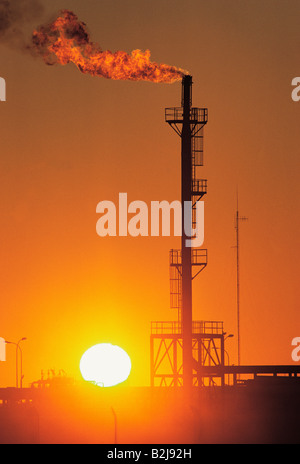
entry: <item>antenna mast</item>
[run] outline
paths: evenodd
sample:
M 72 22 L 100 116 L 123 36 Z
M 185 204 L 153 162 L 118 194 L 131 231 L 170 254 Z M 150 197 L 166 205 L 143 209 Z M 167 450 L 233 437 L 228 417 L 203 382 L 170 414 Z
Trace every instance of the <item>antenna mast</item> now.
M 239 251 L 239 222 L 247 220 L 249 218 L 242 216 L 239 215 L 238 195 L 237 198 L 237 205 L 235 222 L 236 236 L 236 250 L 237 250 L 236 254 L 237 282 L 237 321 L 238 343 L 238 364 L 240 367 L 240 357 L 241 359 L 240 350 L 240 296 L 240 269 L 239 258 L 240 260 Z

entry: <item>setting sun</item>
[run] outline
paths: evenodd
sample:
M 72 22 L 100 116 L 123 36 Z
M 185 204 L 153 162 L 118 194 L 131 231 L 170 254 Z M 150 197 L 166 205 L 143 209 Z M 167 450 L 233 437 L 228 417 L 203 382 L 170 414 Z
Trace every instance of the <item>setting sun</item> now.
M 127 353 L 121 348 L 114 345 L 104 343 L 95 345 L 88 349 L 83 355 L 80 361 L 80 370 L 84 380 L 92 382 L 99 386 L 106 387 L 110 387 L 123 382 L 128 378 L 131 370 L 131 361 Z

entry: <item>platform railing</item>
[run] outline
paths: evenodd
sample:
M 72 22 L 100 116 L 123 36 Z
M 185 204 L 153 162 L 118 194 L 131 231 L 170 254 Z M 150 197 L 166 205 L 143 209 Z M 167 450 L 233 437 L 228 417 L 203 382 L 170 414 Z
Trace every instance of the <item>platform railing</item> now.
M 175 321 L 152 321 L 151 324 L 151 334 L 154 335 L 178 334 L 182 334 L 182 326 L 181 322 Z M 192 334 L 216 334 L 223 335 L 223 321 L 193 321 L 192 326 Z

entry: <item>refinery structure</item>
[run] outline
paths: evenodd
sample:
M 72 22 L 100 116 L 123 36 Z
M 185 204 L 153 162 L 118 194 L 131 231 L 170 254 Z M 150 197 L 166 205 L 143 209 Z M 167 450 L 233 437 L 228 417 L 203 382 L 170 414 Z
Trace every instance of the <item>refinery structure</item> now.
M 156 321 L 151 323 L 150 351 L 151 377 L 151 386 L 182 386 L 187 392 L 194 387 L 236 385 L 242 385 L 249 380 L 258 378 L 283 376 L 296 379 L 300 374 L 300 367 L 296 365 L 287 366 L 272 365 L 268 366 L 256 365 L 244 366 L 240 365 L 239 300 L 239 280 L 237 285 L 238 365 L 231 365 L 225 364 L 225 350 L 224 343 L 226 336 L 222 321 L 193 321 L 193 311 L 192 284 L 194 279 L 206 268 L 208 253 L 207 249 L 189 247 L 186 243 L 187 238 L 184 221 L 186 218 L 182 217 L 181 250 L 170 250 L 170 307 L 178 310 L 178 319 L 174 321 Z M 192 230 L 196 224 L 196 205 L 207 193 L 207 179 L 198 178 L 198 171 L 204 163 L 204 129 L 208 121 L 208 108 L 197 108 L 192 106 L 192 76 L 186 74 L 182 80 L 182 95 L 180 107 L 166 108 L 165 113 L 165 120 L 179 136 L 181 140 L 181 203 L 192 202 L 192 212 L 188 229 Z M 246 218 L 240 216 L 237 207 L 236 218 L 237 246 L 237 279 L 238 281 L 239 221 Z
M 92 443 L 140 443 L 196 443 L 295 442 L 300 439 L 295 423 L 300 406 L 299 394 L 300 382 L 300 365 L 233 365 L 229 365 L 226 358 L 225 341 L 227 336 L 222 321 L 193 320 L 193 297 L 192 286 L 194 279 L 200 278 L 208 263 L 208 250 L 187 245 L 187 240 L 191 235 L 186 232 L 195 228 L 197 217 L 197 203 L 204 200 L 208 190 L 208 181 L 198 176 L 204 163 L 204 129 L 208 121 L 208 109 L 192 106 L 192 76 L 184 75 L 182 79 L 182 91 L 181 106 L 165 109 L 165 120 L 179 138 L 181 143 L 181 204 L 192 204 L 189 227 L 185 228 L 184 207 L 182 213 L 181 248 L 169 250 L 170 294 L 170 307 L 178 313 L 175 320 L 151 322 L 150 347 L 150 386 L 143 388 L 122 387 L 115 390 L 94 388 L 83 399 L 72 383 L 58 385 L 46 379 L 28 388 L 0 389 L 0 417 L 2 425 L 0 442 Z M 240 217 L 237 210 L 236 222 L 237 234 Z M 73 436 L 69 429 L 70 423 L 75 426 Z M 114 433 L 109 432 L 114 426 Z
M 170 307 L 178 311 L 178 320 L 173 322 L 151 322 L 151 385 L 180 386 L 187 388 L 204 385 L 205 376 L 200 367 L 207 364 L 206 359 L 218 366 L 224 365 L 224 339 L 222 322 L 193 321 L 192 300 L 192 282 L 207 265 L 207 250 L 187 246 L 187 229 L 192 230 L 197 226 L 196 221 L 197 202 L 201 200 L 207 193 L 207 180 L 198 178 L 198 168 L 203 166 L 204 128 L 208 121 L 208 110 L 204 108 L 193 108 L 192 103 L 192 76 L 187 75 L 182 78 L 182 90 L 181 107 L 167 108 L 165 112 L 165 120 L 181 139 L 181 205 L 191 204 L 190 224 L 186 228 L 186 218 L 182 215 L 181 250 L 172 249 L 169 254 L 170 276 Z M 209 380 L 213 381 L 212 376 Z

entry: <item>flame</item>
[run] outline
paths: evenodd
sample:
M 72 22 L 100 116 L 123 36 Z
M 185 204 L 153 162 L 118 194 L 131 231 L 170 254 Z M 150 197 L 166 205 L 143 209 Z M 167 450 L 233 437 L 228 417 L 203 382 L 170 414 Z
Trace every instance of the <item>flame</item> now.
M 186 72 L 182 69 L 164 64 L 159 64 L 150 61 L 150 51 L 133 50 L 130 55 L 123 51 L 112 52 L 108 50 L 102 51 L 101 47 L 96 43 L 91 42 L 85 23 L 79 21 L 77 16 L 72 11 L 66 10 L 62 10 L 56 20 L 49 24 L 40 26 L 32 35 L 32 50 L 44 59 L 45 63 L 50 65 L 58 63 L 58 64 L 65 65 L 71 62 L 75 64 L 81 72 L 95 76 L 103 77 L 116 80 L 133 80 L 131 81 L 144 80 L 159 83 L 171 83 L 181 79 Z

